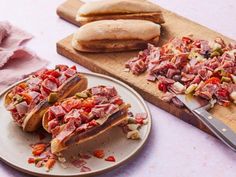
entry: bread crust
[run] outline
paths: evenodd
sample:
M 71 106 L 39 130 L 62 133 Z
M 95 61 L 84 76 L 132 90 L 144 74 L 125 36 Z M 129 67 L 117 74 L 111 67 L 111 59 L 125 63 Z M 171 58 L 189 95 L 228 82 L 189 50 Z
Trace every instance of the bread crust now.
M 99 0 L 101 1 L 94 2 L 90 2 L 86 3 L 78 10 L 77 14 L 81 16 L 91 16 L 98 15 L 125 14 L 137 13 L 154 12 L 161 12 L 161 8 L 158 5 L 146 0 L 141 1 L 133 0 L 108 0 L 110 1 L 104 0 Z
M 94 21 L 105 20 L 110 20 L 127 19 L 135 19 L 151 21 L 158 24 L 162 24 L 165 23 L 164 17 L 163 16 L 161 12 L 148 12 L 146 13 L 142 13 L 124 14 L 113 14 L 103 15 L 87 16 L 83 16 L 77 15 L 76 17 L 76 21 L 78 21 L 80 25 L 81 26 Z
M 23 130 L 28 132 L 32 132 L 38 129 L 42 124 L 42 118 L 48 107 L 52 105 L 46 100 L 43 100 L 33 108 L 26 116 L 23 121 L 22 126 Z M 86 89 L 87 87 L 87 79 L 84 75 L 80 74 L 76 74 L 76 75 L 67 80 L 66 82 L 59 87 L 57 92 L 58 94 L 58 101 L 59 101 L 67 97 L 68 96 L 74 95 L 77 92 L 79 92 Z M 5 107 L 7 107 L 11 102 L 11 101 L 8 95 L 11 91 L 11 90 L 5 94 L 4 103 Z

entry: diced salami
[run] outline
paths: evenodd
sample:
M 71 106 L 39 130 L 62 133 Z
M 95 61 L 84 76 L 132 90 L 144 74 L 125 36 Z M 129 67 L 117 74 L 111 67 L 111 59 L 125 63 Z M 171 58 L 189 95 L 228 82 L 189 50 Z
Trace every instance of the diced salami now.
M 26 102 L 24 101 L 16 105 L 16 109 L 19 115 L 22 116 L 26 114 L 28 110 L 28 106 Z
M 60 117 L 65 115 L 65 112 L 63 108 L 59 105 L 57 106 L 53 106 L 49 108 L 51 109 L 49 109 L 52 114 L 56 117 Z

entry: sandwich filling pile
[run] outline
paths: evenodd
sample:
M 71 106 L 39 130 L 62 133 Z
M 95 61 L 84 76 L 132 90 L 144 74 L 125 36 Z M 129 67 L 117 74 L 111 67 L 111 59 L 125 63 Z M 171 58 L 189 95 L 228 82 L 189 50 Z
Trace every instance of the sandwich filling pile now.
M 156 47 L 150 44 L 146 50 L 139 52 L 138 56 L 133 58 L 126 63 L 125 67 L 129 69 L 133 74 L 138 75 L 147 71 L 147 80 L 154 82 L 157 81 L 157 88 L 164 93 L 162 99 L 166 101 L 171 101 L 178 106 L 183 106 L 181 102 L 177 100 L 174 93 L 179 94 L 183 93 L 187 94 L 191 93 L 202 98 L 209 100 L 216 99 L 220 105 L 227 106 L 232 102 L 236 103 L 236 44 L 227 44 L 220 38 L 216 38 L 214 42 L 210 42 L 205 40 L 193 39 L 189 37 L 183 37 L 182 39 L 178 38 L 173 39 L 161 47 Z

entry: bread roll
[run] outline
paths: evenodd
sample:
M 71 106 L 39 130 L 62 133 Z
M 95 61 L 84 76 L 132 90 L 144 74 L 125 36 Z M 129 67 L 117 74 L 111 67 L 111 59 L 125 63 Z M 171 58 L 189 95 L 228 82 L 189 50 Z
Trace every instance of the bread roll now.
M 112 20 L 121 19 L 138 19 L 152 21 L 159 24 L 164 23 L 164 19 L 161 10 L 161 8 L 157 5 L 149 1 L 141 0 L 103 0 L 101 1 L 86 3 L 79 9 L 76 16 L 76 20 L 82 25 L 86 24 L 86 23 L 94 21 L 103 20 L 114 19 Z
M 92 22 L 83 26 L 73 35 L 72 44 L 73 48 L 79 51 L 90 52 L 107 52 L 122 51 L 142 49 L 146 47 L 148 42 L 155 45 L 158 43 L 160 34 L 160 25 L 154 23 L 149 21 L 141 20 L 104 20 L 100 21 Z

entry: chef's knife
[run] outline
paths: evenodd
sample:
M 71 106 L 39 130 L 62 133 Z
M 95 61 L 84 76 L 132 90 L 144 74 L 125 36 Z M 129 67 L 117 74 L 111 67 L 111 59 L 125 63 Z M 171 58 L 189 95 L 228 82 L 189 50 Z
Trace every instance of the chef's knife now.
M 216 118 L 206 110 L 210 109 L 212 107 L 212 103 L 211 103 L 208 101 L 192 95 L 190 94 L 187 95 L 183 94 L 177 94 L 176 97 L 195 115 L 210 129 L 213 133 L 227 145 L 233 150 L 236 151 L 236 133 L 229 127 L 221 121 Z

